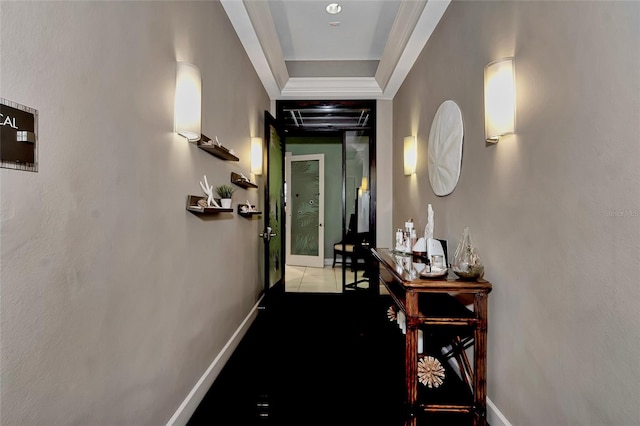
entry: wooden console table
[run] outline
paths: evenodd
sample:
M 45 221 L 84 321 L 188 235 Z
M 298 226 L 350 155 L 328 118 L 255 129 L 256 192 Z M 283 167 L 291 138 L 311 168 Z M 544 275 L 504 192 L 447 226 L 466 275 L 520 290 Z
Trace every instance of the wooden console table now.
M 405 375 L 407 414 L 405 425 L 410 426 L 441 423 L 427 420 L 433 415 L 462 416 L 469 419 L 469 424 L 486 426 L 486 344 L 488 297 L 493 285 L 485 280 L 467 281 L 459 280 L 451 270 L 447 276 L 440 278 L 422 278 L 418 272 L 411 256 L 397 254 L 389 249 L 375 248 L 370 251 L 379 264 L 380 282 L 386 287 L 396 305 L 395 309 L 406 316 L 405 359 Z M 430 387 L 418 382 L 419 360 L 428 356 L 435 358 L 436 367 L 442 365 L 444 376 L 442 384 Z M 473 346 L 473 369 L 465 353 L 465 348 Z M 459 368 L 460 377 L 448 362 L 453 359 Z M 418 353 L 419 334 L 423 335 L 422 354 Z M 472 303 L 473 309 L 467 308 Z

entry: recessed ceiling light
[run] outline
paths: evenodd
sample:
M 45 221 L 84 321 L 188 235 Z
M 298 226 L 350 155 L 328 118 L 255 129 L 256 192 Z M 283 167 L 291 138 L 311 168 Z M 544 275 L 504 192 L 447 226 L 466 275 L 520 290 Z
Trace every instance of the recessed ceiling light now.
M 339 4 L 335 3 L 330 3 L 332 4 L 327 5 L 326 10 L 329 14 L 333 14 L 334 15 L 340 13 L 342 8 Z

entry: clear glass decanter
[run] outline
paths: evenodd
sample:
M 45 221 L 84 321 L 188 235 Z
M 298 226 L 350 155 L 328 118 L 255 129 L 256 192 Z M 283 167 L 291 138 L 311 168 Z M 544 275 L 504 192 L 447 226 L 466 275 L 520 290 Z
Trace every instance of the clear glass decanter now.
M 469 280 L 482 278 L 484 273 L 484 265 L 483 265 L 476 249 L 472 243 L 468 225 L 466 226 L 463 233 L 456 250 L 452 267 L 455 274 L 462 279 Z

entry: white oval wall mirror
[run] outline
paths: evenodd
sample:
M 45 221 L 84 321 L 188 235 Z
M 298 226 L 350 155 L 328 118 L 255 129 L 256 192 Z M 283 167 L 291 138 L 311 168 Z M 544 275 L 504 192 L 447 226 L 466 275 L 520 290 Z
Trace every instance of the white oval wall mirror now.
M 436 113 L 430 131 L 428 145 L 428 173 L 431 186 L 436 196 L 445 196 L 451 193 L 456 186 L 460 175 L 462 155 L 463 133 L 463 124 L 461 110 L 453 100 L 446 100 L 441 104 Z

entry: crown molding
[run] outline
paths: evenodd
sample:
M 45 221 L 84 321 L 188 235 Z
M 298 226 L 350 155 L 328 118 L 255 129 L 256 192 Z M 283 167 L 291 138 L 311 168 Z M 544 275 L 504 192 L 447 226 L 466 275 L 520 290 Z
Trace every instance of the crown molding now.
M 290 78 L 281 92 L 280 99 L 379 99 L 382 95 L 382 91 L 374 77 L 327 77 L 323 78 Z
M 355 77 L 295 78 L 289 77 L 271 14 L 266 1 L 229 0 L 220 0 L 223 7 L 268 95 L 272 99 L 393 99 L 423 48 L 452 0 L 403 0 L 379 65 L 375 77 Z
M 408 43 L 414 32 L 417 23 L 424 9 L 427 2 L 426 0 L 421 0 L 417 1 L 402 1 L 399 7 L 386 44 L 381 57 L 375 76 L 377 82 L 383 90 L 387 85 L 393 74 Z
M 388 99 L 393 99 L 430 37 L 449 6 L 452 0 L 428 0 L 416 24 L 410 37 L 399 58 L 392 74 L 388 80 L 384 90 L 383 98 Z

